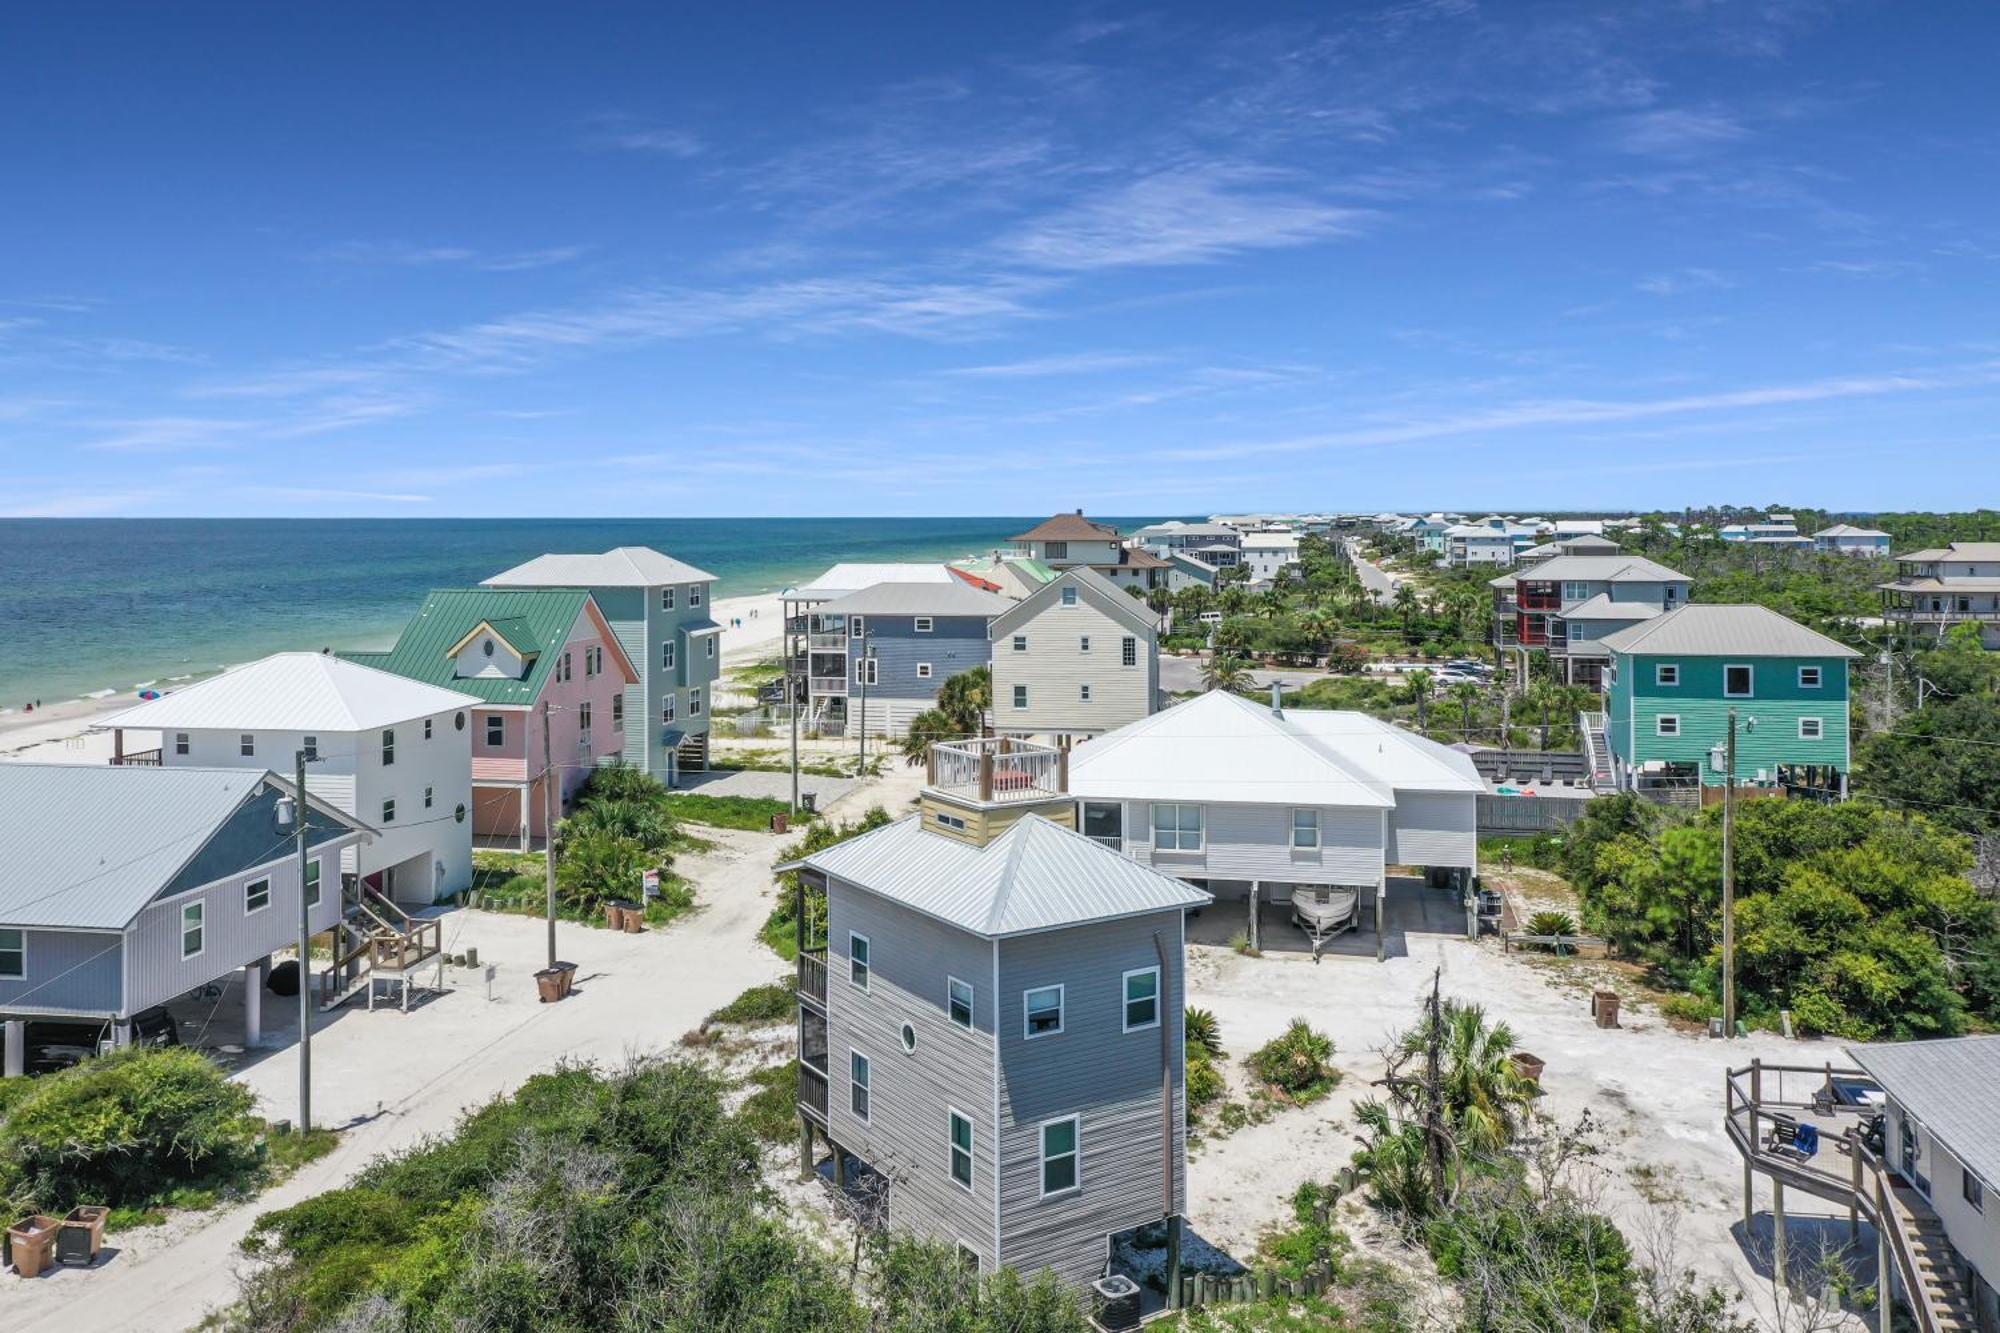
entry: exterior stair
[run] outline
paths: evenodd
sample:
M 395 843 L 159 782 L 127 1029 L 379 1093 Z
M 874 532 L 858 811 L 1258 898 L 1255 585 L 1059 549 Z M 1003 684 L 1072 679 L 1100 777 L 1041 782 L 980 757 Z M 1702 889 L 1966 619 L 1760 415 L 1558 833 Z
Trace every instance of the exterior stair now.
M 364 885 L 349 903 L 346 916 L 334 927 L 334 961 L 316 977 L 319 1009 L 325 1013 L 365 990 L 375 973 L 402 975 L 436 958 L 442 951 L 440 922 L 412 916 L 395 903 Z
M 1922 1298 L 1928 1307 L 1930 1326 L 1942 1333 L 1976 1333 L 1977 1325 L 1973 1309 L 1959 1277 L 1959 1263 L 1944 1230 L 1926 1205 L 1912 1206 L 1902 1197 L 1908 1187 L 1897 1185 L 1895 1192 L 1897 1196 L 1897 1221 L 1923 1287 Z
M 1583 712 L 1578 715 L 1578 724 L 1591 785 L 1601 791 L 1609 790 L 1616 784 L 1608 742 L 1606 713 L 1600 712 Z
M 685 736 L 681 742 L 676 753 L 676 769 L 681 772 L 706 772 L 709 766 L 708 735 L 704 732 Z

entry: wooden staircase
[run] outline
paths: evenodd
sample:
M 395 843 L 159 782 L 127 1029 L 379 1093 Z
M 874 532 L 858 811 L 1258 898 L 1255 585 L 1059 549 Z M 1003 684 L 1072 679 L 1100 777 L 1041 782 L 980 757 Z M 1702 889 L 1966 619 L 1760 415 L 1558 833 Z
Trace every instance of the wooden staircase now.
M 1976 1333 L 1977 1326 L 1974 1312 L 1960 1277 L 1957 1258 L 1936 1215 L 1915 1191 L 1899 1182 L 1892 1186 L 1894 1222 L 1901 1234 L 1898 1248 L 1904 1252 L 1915 1270 L 1929 1318 L 1929 1326 L 1943 1333 Z
M 676 752 L 676 769 L 681 772 L 707 772 L 709 765 L 708 733 L 703 732 L 684 736 Z
M 441 925 L 437 920 L 414 917 L 388 898 L 363 885 L 348 905 L 347 913 L 334 929 L 334 962 L 317 974 L 318 1007 L 324 1013 L 365 990 L 375 973 L 401 976 L 435 958 L 442 952 Z

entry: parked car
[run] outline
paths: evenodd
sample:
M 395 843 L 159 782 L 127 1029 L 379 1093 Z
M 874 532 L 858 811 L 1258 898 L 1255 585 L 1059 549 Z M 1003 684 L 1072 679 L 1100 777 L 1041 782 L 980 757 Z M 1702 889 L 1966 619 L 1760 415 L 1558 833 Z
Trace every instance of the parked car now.
M 26 1023 L 26 1071 L 32 1074 L 48 1073 L 72 1066 L 107 1049 L 110 1041 L 109 1025 L 104 1023 L 46 1020 Z M 162 1006 L 140 1012 L 133 1020 L 135 1044 L 161 1047 L 181 1045 L 176 1021 Z

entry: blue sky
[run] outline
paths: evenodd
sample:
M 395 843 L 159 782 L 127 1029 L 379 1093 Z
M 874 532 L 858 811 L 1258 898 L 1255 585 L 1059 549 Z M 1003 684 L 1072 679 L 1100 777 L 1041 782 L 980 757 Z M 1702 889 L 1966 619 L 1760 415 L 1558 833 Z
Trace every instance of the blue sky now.
M 1132 512 L 1439 507 L 1549 509 L 1775 501 L 1857 509 L 1994 504 L 2000 391 L 2000 104 L 1990 89 L 2000 12 L 1981 4 L 1792 3 L 1535 4 L 1444 0 L 1370 5 L 245 5 L 14 6 L 1 21 L 0 514 L 628 515 Z

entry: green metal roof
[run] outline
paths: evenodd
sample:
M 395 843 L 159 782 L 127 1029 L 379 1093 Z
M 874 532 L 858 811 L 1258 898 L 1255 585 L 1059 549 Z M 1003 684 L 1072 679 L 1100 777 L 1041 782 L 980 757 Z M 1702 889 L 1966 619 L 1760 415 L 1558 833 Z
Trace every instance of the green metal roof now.
M 493 704 L 526 705 L 534 703 L 554 669 L 560 648 L 591 598 L 585 589 L 520 588 L 433 589 L 388 653 L 342 653 L 351 660 L 410 678 L 467 693 Z M 528 659 L 528 669 L 520 679 L 457 675 L 452 649 L 483 623 Z

